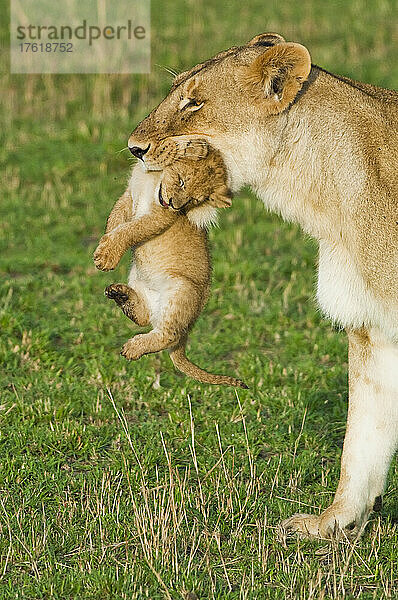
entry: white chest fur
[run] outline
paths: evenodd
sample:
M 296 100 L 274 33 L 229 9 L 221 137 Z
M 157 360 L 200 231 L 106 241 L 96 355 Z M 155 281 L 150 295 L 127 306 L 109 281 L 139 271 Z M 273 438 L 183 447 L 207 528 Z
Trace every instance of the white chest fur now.
M 157 201 L 157 193 L 161 175 L 161 173 L 156 171 L 146 172 L 139 163 L 134 168 L 129 183 L 129 188 L 133 202 L 133 218 L 139 218 L 150 213 L 152 207 Z

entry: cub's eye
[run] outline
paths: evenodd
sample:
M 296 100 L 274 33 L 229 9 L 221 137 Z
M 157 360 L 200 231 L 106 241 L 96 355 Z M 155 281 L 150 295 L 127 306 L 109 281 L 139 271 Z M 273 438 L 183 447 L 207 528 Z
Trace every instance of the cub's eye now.
M 185 184 L 182 178 L 179 175 L 178 180 L 179 187 L 184 188 L 185 186 Z
M 192 111 L 196 111 L 200 109 L 204 104 L 204 102 L 194 98 L 183 98 L 180 102 L 179 106 L 180 110 L 184 110 L 186 109 Z

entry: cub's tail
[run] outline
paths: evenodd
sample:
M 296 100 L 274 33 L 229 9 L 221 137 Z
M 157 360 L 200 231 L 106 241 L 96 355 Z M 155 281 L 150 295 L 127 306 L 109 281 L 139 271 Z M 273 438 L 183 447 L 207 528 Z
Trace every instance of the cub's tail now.
M 232 386 L 248 389 L 248 386 L 242 381 L 233 377 L 209 373 L 193 363 L 187 358 L 185 353 L 186 339 L 184 339 L 176 348 L 170 351 L 170 357 L 175 367 L 185 374 L 198 381 L 203 383 Z

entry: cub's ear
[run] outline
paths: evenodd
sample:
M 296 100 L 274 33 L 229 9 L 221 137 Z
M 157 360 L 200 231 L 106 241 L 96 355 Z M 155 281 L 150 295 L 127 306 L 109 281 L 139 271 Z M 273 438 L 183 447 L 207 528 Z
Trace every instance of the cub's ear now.
M 311 71 L 311 58 L 307 49 L 302 45 L 295 43 L 278 43 L 267 50 L 259 56 L 249 65 L 242 69 L 240 79 L 242 84 L 255 100 L 264 102 L 264 108 L 270 114 L 278 114 L 291 104 Z
M 206 157 L 208 155 L 209 149 L 208 142 L 204 139 L 195 138 L 193 139 L 182 139 L 180 138 L 175 140 L 178 147 L 178 158 L 185 158 L 193 160 L 199 160 Z
M 209 200 L 212 205 L 217 208 L 226 208 L 232 206 L 232 194 L 230 190 L 225 186 L 218 189 L 211 193 Z
M 248 47 L 256 46 L 260 46 L 269 47 L 285 42 L 284 38 L 278 34 L 274 33 L 263 33 L 256 36 L 251 40 L 247 44 Z

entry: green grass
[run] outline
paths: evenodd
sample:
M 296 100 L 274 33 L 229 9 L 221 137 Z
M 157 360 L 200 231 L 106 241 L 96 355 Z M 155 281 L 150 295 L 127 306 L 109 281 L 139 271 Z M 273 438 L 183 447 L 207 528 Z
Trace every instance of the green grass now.
M 355 547 L 294 541 L 285 546 L 275 536 L 278 522 L 293 512 L 326 508 L 336 487 L 346 416 L 347 389 L 346 338 L 321 318 L 312 299 L 317 247 L 297 229 L 266 213 L 259 201 L 244 191 L 211 234 L 214 268 L 211 298 L 190 337 L 189 356 L 204 367 L 241 376 L 251 386 L 247 392 L 200 385 L 176 373 L 167 355 L 146 357 L 130 365 L 119 356 L 119 347 L 131 335 L 132 325 L 102 295 L 106 284 L 125 280 L 130 262 L 126 255 L 115 274 L 98 273 L 92 264 L 92 253 L 113 202 L 123 190 L 130 166 L 129 157 L 121 151 L 133 126 L 162 98 L 171 83 L 168 74 L 155 66 L 149 76 L 2 76 L 5 111 L 0 156 L 5 163 L 0 208 L 0 396 L 0 598 L 47 599 L 137 599 L 141 598 L 230 599 L 394 598 L 398 596 L 397 518 L 397 466 L 392 466 L 382 514 L 373 517 L 364 537 Z M 176 0 L 165 5 L 153 0 L 152 63 L 180 69 L 265 30 L 275 31 L 309 46 L 315 62 L 333 71 L 386 86 L 397 87 L 397 2 L 332 1 L 270 2 L 251 0 L 245 3 Z

